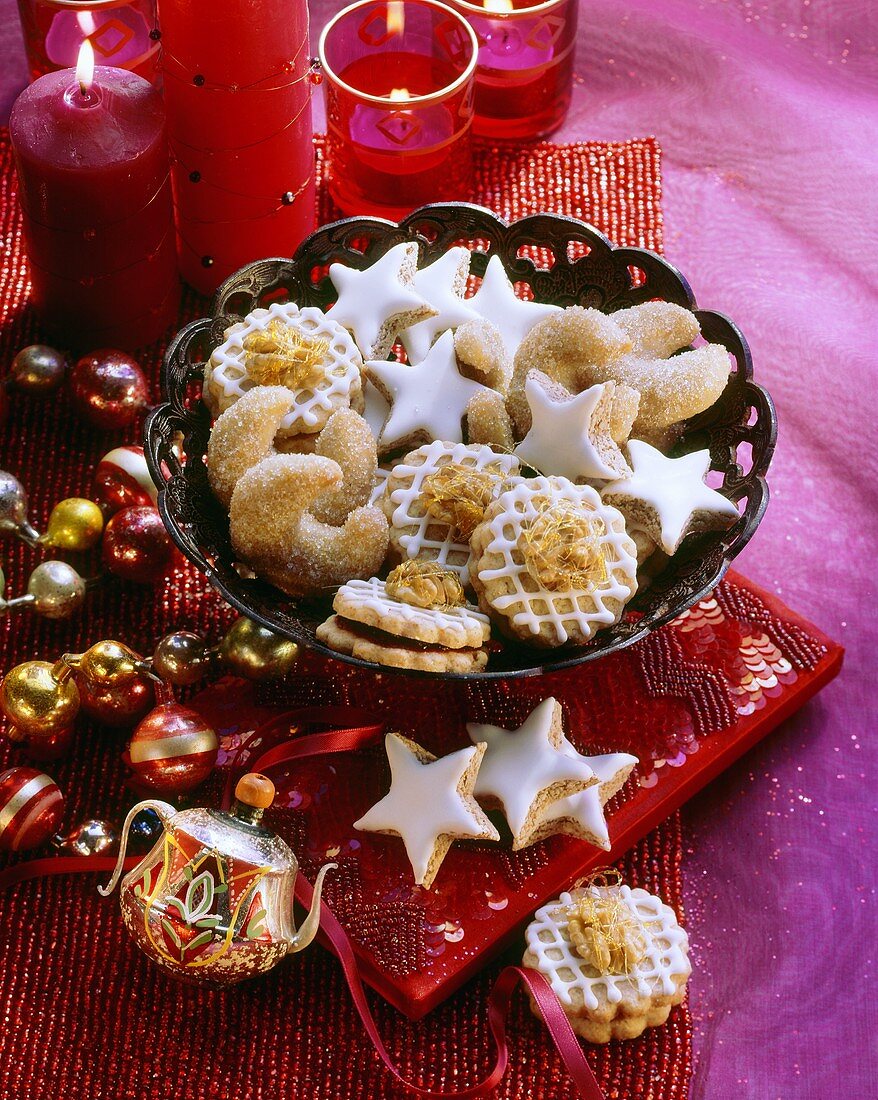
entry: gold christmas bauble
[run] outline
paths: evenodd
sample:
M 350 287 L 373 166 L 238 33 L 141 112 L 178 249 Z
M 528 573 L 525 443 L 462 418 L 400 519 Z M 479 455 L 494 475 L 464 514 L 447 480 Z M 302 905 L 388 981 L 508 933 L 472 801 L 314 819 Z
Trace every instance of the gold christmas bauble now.
M 234 623 L 220 643 L 219 658 L 228 670 L 239 676 L 256 681 L 282 678 L 294 667 L 299 655 L 299 645 L 275 633 L 245 617 L 241 617 Z
M 152 665 L 153 670 L 162 680 L 177 686 L 191 685 L 204 677 L 210 668 L 212 656 L 204 640 L 195 633 L 188 631 L 177 631 L 167 635 L 159 642 L 154 651 Z
M 37 738 L 50 735 L 72 723 L 79 708 L 79 692 L 72 679 L 61 681 L 56 677 L 54 666 L 46 661 L 30 661 L 14 667 L 4 678 L 0 687 L 0 708 L 19 733 Z
M 97 504 L 84 498 L 68 498 L 56 504 L 49 516 L 46 533 L 39 538 L 43 545 L 76 552 L 90 550 L 100 541 L 104 525 L 103 515 Z
M 145 666 L 142 658 L 127 646 L 117 641 L 109 639 L 97 642 L 82 654 L 65 654 L 62 660 L 67 667 L 74 670 L 90 683 L 106 687 L 114 687 L 141 674 Z

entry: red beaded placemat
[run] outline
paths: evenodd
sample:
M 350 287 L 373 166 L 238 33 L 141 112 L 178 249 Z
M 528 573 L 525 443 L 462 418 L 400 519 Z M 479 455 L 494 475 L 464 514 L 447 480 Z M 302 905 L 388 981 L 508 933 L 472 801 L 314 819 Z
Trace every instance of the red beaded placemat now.
M 115 902 L 100 900 L 90 879 L 53 879 L 18 886 L 0 895 L 0 1093 L 7 1100 L 168 1098 L 190 1100 L 231 1097 L 355 1100 L 403 1095 L 390 1084 L 360 1027 L 337 963 L 325 950 L 310 949 L 260 980 L 221 994 L 175 985 L 138 954 L 122 928 Z M 614 144 L 539 145 L 525 149 L 480 148 L 475 199 L 511 218 L 544 209 L 586 218 L 619 243 L 661 248 L 659 149 L 653 140 Z M 0 671 L 26 659 L 81 650 L 100 637 L 116 636 L 145 651 L 169 629 L 190 628 L 215 638 L 232 616 L 193 569 L 182 565 L 168 583 L 153 591 L 115 582 L 92 593 L 81 617 L 61 624 L 23 615 L 0 622 Z M 29 489 L 34 522 L 43 523 L 52 505 L 66 495 L 88 495 L 97 459 L 112 446 L 138 438 L 103 435 L 75 421 L 62 400 L 37 405 L 15 395 L 3 434 L 0 467 L 13 471 Z M 370 996 L 379 1026 L 402 1071 L 430 1086 L 448 1088 L 476 1080 L 491 1058 L 483 1003 L 499 964 L 495 962 L 419 1024 L 412 1024 L 375 994 Z M 628 1044 L 589 1049 L 588 1056 L 608 1099 L 683 1100 L 690 1080 L 691 1026 L 686 1005 L 674 1012 L 668 1025 Z M 95 815 L 119 822 L 132 797 L 125 789 L 120 754 L 125 737 L 82 723 L 71 756 L 48 767 L 67 795 L 67 824 Z M 27 277 L 13 198 L 8 140 L 0 134 L 0 346 L 3 362 L 40 334 L 27 302 Z M 542 1027 L 520 996 L 511 1014 L 512 1064 L 498 1096 L 552 1100 L 568 1093 L 567 1079 Z M 794 706 L 798 688 L 784 680 L 794 656 L 769 628 L 781 612 L 756 598 L 755 613 L 766 638 L 727 655 L 739 673 L 731 688 L 755 710 L 780 692 L 785 709 Z M 624 875 L 679 907 L 682 840 L 677 813 L 625 856 Z M 710 727 L 685 701 L 700 675 L 697 648 L 713 628 L 708 613 L 689 640 L 697 653 L 670 706 L 677 738 L 676 754 L 657 754 L 671 768 Z M 38 557 L 20 544 L 5 540 L 0 547 L 9 592 L 20 593 Z M 337 664 L 307 660 L 302 672 L 341 685 Z M 677 678 L 673 656 L 658 643 L 652 656 L 658 675 Z M 824 644 L 799 623 L 793 629 L 816 663 L 827 660 L 806 647 Z M 26 761 L 22 751 L 1 741 L 0 768 Z M 321 191 L 319 221 L 339 216 Z M 187 294 L 181 316 L 202 310 L 205 304 Z M 155 377 L 161 349 L 156 346 L 143 357 Z

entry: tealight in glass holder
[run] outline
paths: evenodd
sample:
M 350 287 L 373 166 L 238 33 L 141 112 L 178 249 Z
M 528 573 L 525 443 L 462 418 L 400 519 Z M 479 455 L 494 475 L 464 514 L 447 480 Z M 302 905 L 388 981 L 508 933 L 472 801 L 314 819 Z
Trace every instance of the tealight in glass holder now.
M 464 15 L 476 33 L 479 45 L 476 79 L 474 133 L 494 138 L 534 139 L 548 135 L 561 125 L 570 107 L 578 15 L 578 0 L 485 0 L 481 3 L 472 3 L 467 0 L 449 0 L 450 5 Z
M 155 0 L 18 0 L 19 11 L 26 51 L 30 78 L 34 80 L 44 74 L 76 65 L 81 45 L 86 38 L 91 42 L 97 64 L 130 70 L 155 84 L 157 79 L 160 37 L 157 28 Z
M 339 13 L 327 24 L 320 38 L 319 53 L 324 74 L 330 190 L 339 207 L 348 215 L 366 213 L 396 221 L 428 202 L 468 199 L 473 181 L 472 148 L 473 86 L 477 49 L 476 35 L 465 19 L 438 0 L 360 0 Z

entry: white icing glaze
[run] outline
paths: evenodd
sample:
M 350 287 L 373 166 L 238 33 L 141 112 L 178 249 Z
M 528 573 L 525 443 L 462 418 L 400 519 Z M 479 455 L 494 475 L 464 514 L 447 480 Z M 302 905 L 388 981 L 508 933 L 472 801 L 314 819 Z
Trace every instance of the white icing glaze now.
M 625 885 L 618 887 L 587 887 L 596 898 L 617 891 L 640 925 L 647 947 L 645 957 L 626 974 L 600 974 L 575 951 L 567 936 L 567 909 L 575 899 L 569 892 L 562 893 L 560 898 L 538 909 L 526 932 L 527 948 L 537 957 L 537 967 L 549 980 L 563 1006 L 573 1006 L 572 991 L 581 990 L 586 1010 L 593 1011 L 599 1007 L 601 989 L 610 1004 L 618 1004 L 626 994 L 636 993 L 639 998 L 672 995 L 676 989 L 674 978 L 690 975 L 691 967 L 687 956 L 688 940 L 673 910 L 658 898 L 639 888 L 632 889 Z
M 487 749 L 478 774 L 475 790 L 477 798 L 493 797 L 500 801 L 513 836 L 517 838 L 522 831 L 533 808 L 547 788 L 558 783 L 578 782 L 583 790 L 588 785 L 596 785 L 596 777 L 585 758 L 574 751 L 568 741 L 563 748 L 559 727 L 560 715 L 556 718 L 557 701 L 550 697 L 541 702 L 518 729 L 510 731 L 488 724 L 467 723 L 467 732 L 474 745 L 485 741 Z
M 422 486 L 424 479 L 448 462 L 479 469 L 494 465 L 507 477 L 518 474 L 518 460 L 513 456 L 496 452 L 486 445 L 453 444 L 438 440 L 414 450 L 413 455 L 424 456 L 420 465 L 404 460 L 394 467 L 392 474 L 395 481 L 408 481 L 407 485 L 395 488 L 389 497 L 394 509 L 391 520 L 391 527 L 403 533 L 399 537 L 399 542 L 408 558 L 426 558 L 437 561 L 459 575 L 462 584 L 469 584 L 469 570 L 470 548 L 468 542 L 456 541 L 453 528 L 428 514 L 422 503 Z M 441 538 L 434 537 L 438 530 L 443 533 Z M 497 491 L 499 495 L 501 481 L 498 477 Z M 428 537 L 428 530 L 433 532 L 433 537 Z M 409 534 L 407 528 L 415 528 Z
M 626 602 L 636 588 L 636 560 L 629 551 L 621 513 L 601 502 L 596 490 L 588 486 L 574 484 L 563 478 L 538 477 L 522 481 L 505 492 L 497 499 L 501 512 L 491 520 L 489 526 L 492 537 L 485 552 L 502 555 L 504 563 L 500 568 L 480 568 L 479 577 L 483 584 L 497 579 L 508 580 L 512 592 L 492 597 L 492 605 L 499 611 L 512 614 L 512 622 L 537 635 L 543 623 L 551 623 L 560 645 L 569 639 L 568 625 L 575 623 L 585 637 L 590 637 L 598 625 L 616 622 L 616 613 L 605 605 L 608 598 Z M 522 583 L 525 576 L 532 585 L 519 545 L 523 527 L 541 514 L 535 502 L 548 496 L 554 501 L 567 501 L 586 506 L 590 513 L 602 519 L 605 529 L 598 539 L 606 560 L 607 579 L 592 590 L 572 589 L 568 591 L 530 590 Z M 542 610 L 537 610 L 536 603 L 542 604 Z
M 302 309 L 291 303 L 274 303 L 268 308 L 255 310 L 228 330 L 224 342 L 212 353 L 210 361 L 212 384 L 222 389 L 222 412 L 255 386 L 248 372 L 243 341 L 251 333 L 263 330 L 274 320 L 299 329 L 311 336 L 329 340 L 329 347 L 324 357 L 325 369 L 324 377 L 311 388 L 290 390 L 293 399 L 291 409 L 281 423 L 281 431 L 289 435 L 316 431 L 326 422 L 327 415 L 342 405 L 350 404 L 351 393 L 359 386 L 362 358 L 347 330 L 314 306 Z
M 426 317 L 430 308 L 422 296 L 415 291 L 411 279 L 419 248 L 415 242 L 402 242 L 392 248 L 366 269 L 355 269 L 336 262 L 329 266 L 329 277 L 339 296 L 331 311 L 331 316 L 338 323 L 351 331 L 365 358 L 379 353 L 377 346 L 382 329 L 400 319 L 405 323 L 404 316 L 414 311 L 424 311 Z
M 386 483 L 390 475 L 390 470 L 380 466 L 376 468 L 375 482 L 368 501 L 369 506 L 377 505 L 383 495 L 384 495 Z
M 523 462 L 548 475 L 556 474 L 574 481 L 580 478 L 613 479 L 619 473 L 606 463 L 592 441 L 592 419 L 605 394 L 607 383 L 600 383 L 564 401 L 554 401 L 536 378 L 529 377 L 525 384 L 525 393 L 532 415 L 532 426 L 515 451 Z
M 426 433 L 430 438 L 457 442 L 462 441 L 462 419 L 471 397 L 487 388 L 460 375 L 456 360 L 453 334 L 449 330 L 441 336 L 420 363 L 413 365 L 402 364 L 396 361 L 370 361 L 365 365 L 373 380 L 377 379 L 390 395 L 391 410 L 380 437 L 381 447 L 388 450 L 420 433 Z
M 355 828 L 364 831 L 397 833 L 402 838 L 417 884 L 423 882 L 441 837 L 483 837 L 491 824 L 474 811 L 475 803 L 458 789 L 464 775 L 478 752 L 477 747 L 465 748 L 424 764 L 399 736 L 391 733 L 386 736 L 385 745 L 391 772 L 391 785 L 389 793 L 353 824 Z M 493 839 L 500 839 L 495 829 Z
M 363 416 L 376 439 L 380 438 L 381 431 L 390 411 L 390 405 L 386 398 L 374 385 L 369 379 L 364 376 L 363 380 L 364 409 Z
M 621 786 L 622 775 L 638 762 L 637 758 L 628 754 L 618 753 L 582 757 L 593 771 L 599 783 L 582 791 L 553 801 L 538 811 L 535 822 L 535 830 L 540 831 L 542 827 L 567 821 L 573 822 L 597 839 L 599 847 L 609 851 L 611 847 L 608 828 L 603 808 L 610 796 Z M 565 751 L 577 752 L 571 743 L 565 738 Z
M 457 287 L 465 284 L 470 262 L 470 251 L 463 247 L 454 247 L 429 266 L 420 269 L 414 277 L 413 287 L 437 312 L 434 316 L 419 322 L 403 331 L 399 336 L 406 350 L 410 363 L 420 362 L 426 355 L 438 335 L 446 330 L 455 328 L 478 315 L 458 292 Z
M 632 471 L 632 478 L 610 482 L 600 491 L 607 496 L 644 503 L 656 513 L 661 530 L 661 547 L 668 555 L 675 552 L 695 512 L 706 512 L 736 520 L 740 514 L 734 504 L 703 482 L 710 466 L 710 452 L 704 449 L 678 458 L 670 458 L 641 440 L 630 440 L 627 447 Z
M 490 259 L 479 290 L 467 303 L 480 316 L 492 322 L 499 328 L 509 355 L 513 357 L 524 338 L 539 321 L 561 310 L 557 306 L 518 299 L 499 257 L 495 255 Z
M 454 635 L 459 644 L 465 640 L 468 631 L 481 629 L 484 635 L 489 627 L 489 618 L 470 605 L 448 608 L 421 608 L 395 599 L 387 595 L 384 581 L 374 577 L 367 580 L 351 580 L 340 587 L 334 602 L 334 608 L 340 615 L 345 616 L 344 604 L 371 609 L 382 615 L 392 615 L 411 623 L 419 623 L 427 626 L 431 624 Z

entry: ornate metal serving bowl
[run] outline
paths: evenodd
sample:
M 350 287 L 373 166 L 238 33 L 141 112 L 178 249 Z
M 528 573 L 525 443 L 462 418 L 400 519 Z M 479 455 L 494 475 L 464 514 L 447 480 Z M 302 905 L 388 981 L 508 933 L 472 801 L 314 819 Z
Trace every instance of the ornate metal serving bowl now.
M 721 314 L 697 309 L 692 291 L 684 277 L 662 258 L 644 249 L 615 247 L 591 225 L 559 215 L 534 215 L 508 225 L 486 209 L 464 203 L 435 205 L 419 209 L 399 224 L 363 217 L 346 219 L 321 228 L 304 241 L 292 259 L 276 258 L 250 264 L 229 278 L 215 295 L 211 316 L 191 322 L 169 343 L 161 378 L 166 401 L 152 412 L 145 427 L 145 450 L 151 473 L 160 488 L 158 506 L 173 540 L 233 608 L 278 633 L 349 663 L 389 671 L 385 668 L 331 651 L 315 640 L 315 629 L 330 613 L 331 598 L 297 601 L 241 569 L 229 540 L 228 515 L 209 489 L 204 459 L 212 420 L 200 397 L 203 366 L 228 326 L 254 309 L 280 300 L 327 309 L 336 296 L 326 270 L 333 261 L 364 268 L 399 241 L 417 240 L 423 263 L 431 262 L 454 244 L 465 243 L 473 250 L 472 273 L 481 277 L 490 255 L 499 254 L 512 280 L 530 285 L 535 299 L 564 306 L 578 304 L 609 312 L 658 298 L 696 310 L 705 340 L 725 345 L 734 362 L 728 385 L 714 406 L 687 422 L 674 454 L 708 448 L 719 491 L 740 506 L 740 518 L 728 531 L 689 537 L 650 585 L 635 596 L 618 625 L 600 631 L 586 647 L 539 650 L 505 641 L 484 672 L 445 677 L 466 680 L 532 675 L 557 670 L 610 654 L 640 639 L 694 605 L 714 587 L 756 530 L 769 500 L 765 475 L 775 446 L 777 423 L 770 395 L 752 380 L 752 363 L 747 341 L 733 322 Z

